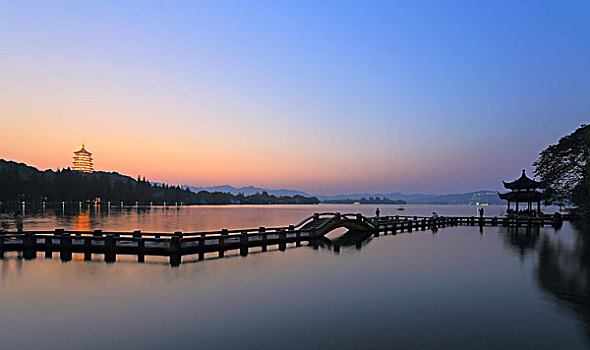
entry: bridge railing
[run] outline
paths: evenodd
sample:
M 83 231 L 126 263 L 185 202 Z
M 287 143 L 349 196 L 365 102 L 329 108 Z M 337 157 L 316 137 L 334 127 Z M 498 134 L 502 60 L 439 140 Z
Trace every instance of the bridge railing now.
M 322 213 L 315 213 L 311 216 L 307 217 L 295 225 L 294 224 L 295 229 L 303 226 L 309 222 L 315 220 L 328 216 L 336 217 L 342 214 L 335 212 L 324 212 Z

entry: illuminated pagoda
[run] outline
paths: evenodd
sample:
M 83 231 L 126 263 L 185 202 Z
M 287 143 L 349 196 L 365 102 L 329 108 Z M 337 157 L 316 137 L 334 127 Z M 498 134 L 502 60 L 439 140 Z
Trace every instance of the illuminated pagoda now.
M 536 181 L 526 176 L 525 170 L 523 169 L 521 177 L 514 181 L 510 182 L 503 182 L 504 188 L 511 190 L 511 192 L 503 193 L 498 193 L 500 198 L 508 202 L 508 213 L 511 213 L 510 203 L 516 203 L 515 213 L 519 214 L 519 203 L 528 203 L 528 208 L 527 213 L 532 214 L 533 212 L 533 203 L 537 203 L 537 212 L 540 213 L 540 209 L 542 196 L 541 192 L 537 191 L 541 186 L 541 182 Z
M 82 143 L 82 148 L 79 150 L 74 152 L 73 163 L 72 170 L 80 171 L 88 173 L 93 173 L 93 166 L 92 153 L 88 152 L 85 148 L 84 143 Z

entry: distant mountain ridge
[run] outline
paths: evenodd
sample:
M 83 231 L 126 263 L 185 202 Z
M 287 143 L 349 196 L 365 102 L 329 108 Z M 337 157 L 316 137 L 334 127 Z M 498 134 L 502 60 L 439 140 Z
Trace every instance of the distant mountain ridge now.
M 242 192 L 245 195 L 252 195 L 258 193 L 266 192 L 271 195 L 280 196 L 290 196 L 299 195 L 307 197 L 313 196 L 324 202 L 347 201 L 353 200 L 360 201 L 363 197 L 366 201 L 370 198 L 384 198 L 393 201 L 399 200 L 404 201 L 409 204 L 473 204 L 477 203 L 500 204 L 504 204 L 495 191 L 487 190 L 483 190 L 465 193 L 436 195 L 434 194 L 422 194 L 416 193 L 408 194 L 404 194 L 400 192 L 380 193 L 363 193 L 349 194 L 327 195 L 311 195 L 303 191 L 284 189 L 275 190 L 252 186 L 241 187 L 237 188 L 230 185 L 224 185 L 220 186 L 205 187 L 187 186 L 182 186 L 196 193 L 200 191 L 217 192 L 229 193 L 233 195 L 237 195 Z
M 448 194 L 418 199 L 416 199 L 408 202 L 411 204 L 468 204 L 485 203 L 493 205 L 496 204 L 505 204 L 505 201 L 500 199 L 496 191 L 486 190 L 472 192 L 459 194 Z
M 392 200 L 402 200 L 408 202 L 415 200 L 425 199 L 426 198 L 434 197 L 437 195 L 431 194 L 405 194 L 398 192 L 393 192 L 389 193 L 367 193 L 345 194 L 331 195 L 327 196 L 317 195 L 316 197 L 321 200 L 345 200 L 347 199 L 358 200 L 362 198 L 369 198 L 374 197 L 386 198 Z
M 399 192 L 385 193 L 373 193 L 351 194 L 324 196 L 315 196 L 322 201 L 345 200 L 359 200 L 363 198 L 367 199 L 380 197 L 381 198 L 386 198 L 390 200 L 401 200 L 405 201 L 409 204 L 473 204 L 477 203 L 500 204 L 504 204 L 505 202 L 499 198 L 495 191 L 487 190 L 482 190 L 467 193 L 438 195 L 430 194 L 404 194 Z
M 182 188 L 187 188 L 193 192 L 197 193 L 200 191 L 229 193 L 233 195 L 237 195 L 240 193 L 244 194 L 245 196 L 266 192 L 270 195 L 273 195 L 278 197 L 283 196 L 293 196 L 298 195 L 306 197 L 310 197 L 310 195 L 305 192 L 301 191 L 285 189 L 280 189 L 276 190 L 261 188 L 253 186 L 248 186 L 244 187 L 236 188 L 230 185 L 226 185 L 206 187 L 186 186 L 186 185 Z

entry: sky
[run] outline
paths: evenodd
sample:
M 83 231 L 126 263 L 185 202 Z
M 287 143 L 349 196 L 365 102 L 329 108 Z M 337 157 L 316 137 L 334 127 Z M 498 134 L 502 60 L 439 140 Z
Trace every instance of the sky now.
M 523 168 L 531 171 L 540 151 L 590 120 L 590 1 L 506 1 L 226 1 L 139 1 L 0 1 L 0 158 L 23 162 L 41 169 L 71 167 L 72 154 L 83 142 L 94 155 L 96 169 L 145 176 L 152 181 L 200 186 L 229 184 L 296 189 L 315 194 L 367 192 L 448 193 L 501 188 L 501 180 L 514 180 Z

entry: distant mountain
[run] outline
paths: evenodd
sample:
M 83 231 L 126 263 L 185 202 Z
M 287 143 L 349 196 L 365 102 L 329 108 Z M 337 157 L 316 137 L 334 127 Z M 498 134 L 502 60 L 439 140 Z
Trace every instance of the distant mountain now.
M 367 203 L 373 201 L 377 198 L 385 199 L 389 201 L 402 201 L 411 204 L 473 204 L 477 203 L 500 204 L 504 204 L 504 201 L 500 200 L 496 192 L 489 190 L 482 190 L 473 192 L 457 194 L 447 194 L 441 195 L 412 193 L 414 194 L 404 194 L 399 192 L 381 193 L 365 193 L 328 195 L 315 195 L 320 201 L 328 203 L 344 203 L 364 200 L 363 202 Z M 224 185 L 220 186 L 205 187 L 185 186 L 182 187 L 196 193 L 200 191 L 229 193 L 235 195 L 242 193 L 246 196 L 264 192 L 278 197 L 283 196 L 293 196 L 297 195 L 309 197 L 310 195 L 302 191 L 284 189 L 274 190 L 251 186 L 237 188 L 230 185 Z
M 319 199 L 326 202 L 331 202 L 345 200 L 359 200 L 363 198 L 367 199 L 380 197 L 392 200 L 401 200 L 406 202 L 409 204 L 472 204 L 477 203 L 500 204 L 504 204 L 504 201 L 500 200 L 496 192 L 487 190 L 458 194 L 447 194 L 443 195 L 425 194 L 403 194 L 398 192 L 386 193 L 373 193 L 351 194 L 347 194 L 327 196 L 315 196 Z
M 387 198 L 375 197 L 377 198 L 372 197 L 368 198 L 362 198 L 358 200 L 354 199 L 342 199 L 324 200 L 323 203 L 334 204 L 399 204 L 407 204 L 407 202 L 403 200 L 391 200 Z
M 432 197 L 436 195 L 430 194 L 403 194 L 399 192 L 394 192 L 390 193 L 366 193 L 348 194 L 344 194 L 325 196 L 315 196 L 319 199 L 323 201 L 342 200 L 350 199 L 355 200 L 359 200 L 362 198 L 374 198 L 378 197 L 382 198 L 386 198 L 390 200 L 402 200 L 407 202 Z
M 237 195 L 241 193 L 247 196 L 259 193 L 267 192 L 269 195 L 273 195 L 278 197 L 285 196 L 293 196 L 297 195 L 307 197 L 310 195 L 302 191 L 283 189 L 274 190 L 262 188 L 251 186 L 236 188 L 232 186 L 228 185 L 223 185 L 221 186 L 204 187 L 186 186 L 182 187 L 187 188 L 191 191 L 197 193 L 200 191 L 229 193 L 233 195 Z
M 450 194 L 433 196 L 409 201 L 410 204 L 473 204 L 477 203 L 498 204 L 505 204 L 505 202 L 499 198 L 498 194 L 494 191 L 485 190 L 483 191 L 479 191 L 460 194 Z

